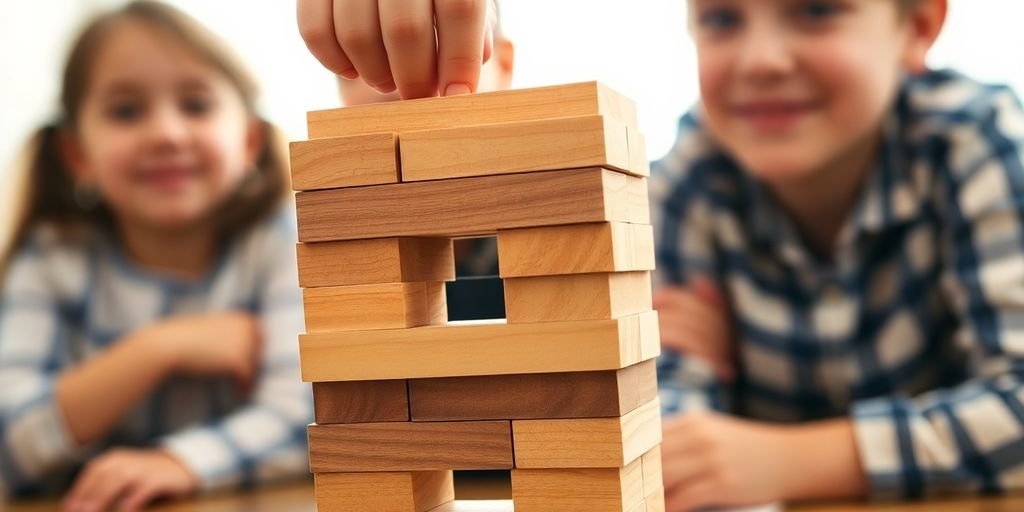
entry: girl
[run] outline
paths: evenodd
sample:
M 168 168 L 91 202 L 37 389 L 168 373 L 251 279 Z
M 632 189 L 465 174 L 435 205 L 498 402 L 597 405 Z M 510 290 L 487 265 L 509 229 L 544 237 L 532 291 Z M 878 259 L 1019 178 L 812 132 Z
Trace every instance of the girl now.
M 65 504 L 68 511 L 136 510 L 154 499 L 306 473 L 305 427 L 312 419 L 308 391 L 299 378 L 294 342 L 302 327 L 300 294 L 295 278 L 293 222 L 279 212 L 287 196 L 285 155 L 272 127 L 256 114 L 256 86 L 247 72 L 211 33 L 180 12 L 159 3 L 140 0 L 91 22 L 74 44 L 63 75 L 60 121 L 37 134 L 29 167 L 27 198 L 4 269 L 0 312 L 0 488 L 15 496 L 67 491 Z

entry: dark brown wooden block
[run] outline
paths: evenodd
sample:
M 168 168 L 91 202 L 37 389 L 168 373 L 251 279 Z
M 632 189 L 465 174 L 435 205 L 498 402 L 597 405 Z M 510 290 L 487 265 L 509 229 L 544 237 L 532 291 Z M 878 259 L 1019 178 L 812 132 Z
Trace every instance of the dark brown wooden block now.
M 382 380 L 376 381 L 321 382 L 313 384 L 315 419 L 317 424 L 332 424 L 410 421 L 407 380 Z
M 583 418 L 614 417 L 622 416 L 657 396 L 654 359 L 618 370 L 560 373 L 417 379 L 409 380 L 409 395 L 412 421 L 441 421 L 507 419 Z
M 398 422 L 337 425 L 310 425 L 308 433 L 311 472 L 316 473 L 333 472 L 420 471 L 449 469 L 458 470 L 485 469 L 511 469 L 513 465 L 511 421 L 480 421 L 476 422 L 434 422 L 426 423 Z

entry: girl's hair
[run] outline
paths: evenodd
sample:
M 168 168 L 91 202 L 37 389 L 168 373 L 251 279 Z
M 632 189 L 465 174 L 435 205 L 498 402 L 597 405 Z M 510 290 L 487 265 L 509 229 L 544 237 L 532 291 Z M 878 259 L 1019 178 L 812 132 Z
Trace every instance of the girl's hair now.
M 273 212 L 281 201 L 288 196 L 288 163 L 285 140 L 277 129 L 258 114 L 256 105 L 258 93 L 256 82 L 244 65 L 215 34 L 176 8 L 152 0 L 136 0 L 119 9 L 97 17 L 86 25 L 73 44 L 63 71 L 60 99 L 60 120 L 40 129 L 29 142 L 19 171 L 26 173 L 6 250 L 0 252 L 0 268 L 4 267 L 12 251 L 25 241 L 31 229 L 40 223 L 48 223 L 64 229 L 81 229 L 114 228 L 113 213 L 103 204 L 82 206 L 89 201 L 77 200 L 74 181 L 60 154 L 58 141 L 61 136 L 73 136 L 97 52 L 117 27 L 127 21 L 143 23 L 166 36 L 172 37 L 225 76 L 238 92 L 250 116 L 262 123 L 265 132 L 264 144 L 257 158 L 256 167 L 242 181 L 237 189 L 215 214 L 215 222 L 220 235 L 227 236 L 246 229 Z

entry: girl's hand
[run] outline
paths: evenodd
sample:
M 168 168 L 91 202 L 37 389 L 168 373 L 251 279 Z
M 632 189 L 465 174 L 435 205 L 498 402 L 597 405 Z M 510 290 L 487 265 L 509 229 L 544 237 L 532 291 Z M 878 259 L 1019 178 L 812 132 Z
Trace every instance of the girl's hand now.
M 662 346 L 688 356 L 703 360 L 709 364 L 720 378 L 730 382 L 735 376 L 733 329 L 727 303 L 718 289 L 708 279 L 696 279 L 690 288 L 666 287 L 655 291 L 653 301 L 654 308 L 658 311 Z
M 715 413 L 693 413 L 665 421 L 662 448 L 666 511 L 677 512 L 714 507 L 751 506 L 785 499 L 787 480 L 791 473 L 805 471 L 787 463 L 792 448 L 791 437 L 786 434 L 785 427 L 750 422 Z
M 123 512 L 139 511 L 147 504 L 159 498 L 182 497 L 192 493 L 198 488 L 198 479 L 172 455 L 159 450 L 137 450 L 117 449 L 102 454 L 89 463 L 78 477 L 64 501 L 62 509 L 66 512 L 102 512 L 111 508 Z
M 167 354 L 171 372 L 197 376 L 231 376 L 236 382 L 241 392 L 251 389 L 260 361 L 262 338 L 257 319 L 251 314 L 242 311 L 173 317 L 146 328 L 149 335 L 157 338 L 157 342 Z
M 481 66 L 489 59 L 492 48 L 496 13 L 492 0 L 297 0 L 297 16 L 299 31 L 313 55 L 328 69 L 348 79 L 361 78 L 381 92 L 391 92 L 397 87 L 403 99 L 468 93 L 476 90 Z

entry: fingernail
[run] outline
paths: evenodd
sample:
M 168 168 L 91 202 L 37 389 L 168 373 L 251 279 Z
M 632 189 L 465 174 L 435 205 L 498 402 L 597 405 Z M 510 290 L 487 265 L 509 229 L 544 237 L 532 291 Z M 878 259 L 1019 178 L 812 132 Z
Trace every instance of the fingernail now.
M 464 83 L 452 83 L 447 86 L 445 90 L 445 96 L 452 96 L 465 94 L 469 94 L 471 91 L 470 87 Z
M 359 73 L 354 68 L 350 68 L 339 73 L 339 75 L 346 79 L 350 80 L 355 79 L 359 77 Z
M 392 92 L 397 88 L 393 80 L 387 80 L 387 81 L 376 84 L 374 86 L 379 92 L 384 93 L 388 93 Z

